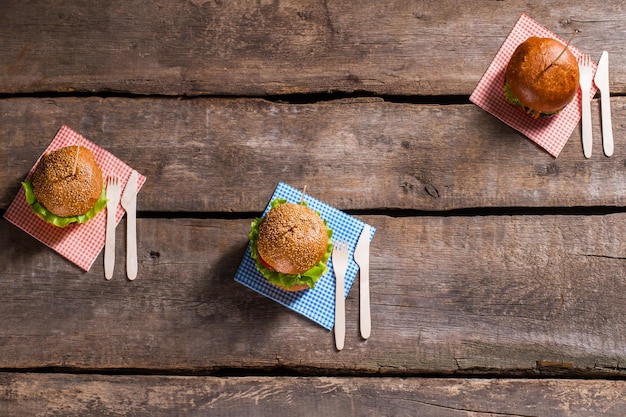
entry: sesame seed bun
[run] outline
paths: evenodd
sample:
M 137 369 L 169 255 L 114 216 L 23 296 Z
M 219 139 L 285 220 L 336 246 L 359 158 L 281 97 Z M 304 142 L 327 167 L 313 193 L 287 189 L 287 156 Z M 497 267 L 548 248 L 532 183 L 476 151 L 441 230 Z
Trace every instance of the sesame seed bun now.
M 576 94 L 579 84 L 579 70 L 576 58 L 565 44 L 551 38 L 530 37 L 516 48 L 507 66 L 505 74 L 505 82 L 508 93 L 518 100 L 520 105 L 526 108 L 526 111 L 536 118 L 541 114 L 554 114 L 561 110 L 572 101 Z
M 31 178 L 33 192 L 38 201 L 56 216 L 66 217 L 83 215 L 93 208 L 101 196 L 103 184 L 102 172 L 95 160 L 93 153 L 84 147 L 70 146 L 44 155 L 41 159 Z
M 258 254 L 267 265 L 278 272 L 286 274 L 300 274 L 315 266 L 324 256 L 328 247 L 328 236 L 326 226 L 318 214 L 306 206 L 290 203 L 285 203 L 272 208 L 266 215 L 259 227 L 259 233 L 257 245 Z

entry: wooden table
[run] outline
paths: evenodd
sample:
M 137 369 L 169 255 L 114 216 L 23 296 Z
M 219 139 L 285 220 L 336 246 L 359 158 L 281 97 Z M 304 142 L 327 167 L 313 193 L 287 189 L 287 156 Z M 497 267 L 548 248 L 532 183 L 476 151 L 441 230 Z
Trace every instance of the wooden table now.
M 0 214 L 4 213 L 32 165 L 64 123 L 142 172 L 148 179 L 138 198 L 139 277 L 131 283 L 124 275 L 124 220 L 118 229 L 118 266 L 111 282 L 104 279 L 102 254 L 86 273 L 5 220 L 0 220 L 0 414 L 15 416 L 202 416 L 374 416 L 440 415 L 445 416 L 581 416 L 626 414 L 626 144 L 626 15 L 621 1 L 410 1 L 406 2 L 289 0 L 245 2 L 210 0 L 130 2 L 123 0 L 81 2 L 4 0 L 0 8 Z M 358 285 L 348 294 L 346 349 L 337 353 L 332 332 L 233 281 L 245 251 L 250 222 L 261 213 L 280 180 L 377 227 L 371 250 L 372 336 L 365 342 L 358 334 Z M 573 44 L 597 60 L 604 49 L 611 53 L 611 82 L 615 153 L 610 159 L 601 154 L 599 98 L 593 101 L 595 152 L 591 159 L 584 159 L 578 127 L 557 159 L 467 99 L 522 12 L 566 39 L 577 28 Z

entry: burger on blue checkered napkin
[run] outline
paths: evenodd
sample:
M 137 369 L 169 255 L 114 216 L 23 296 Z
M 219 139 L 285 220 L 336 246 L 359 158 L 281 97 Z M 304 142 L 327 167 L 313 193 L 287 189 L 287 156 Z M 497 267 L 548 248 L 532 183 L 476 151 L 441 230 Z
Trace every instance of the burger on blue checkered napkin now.
M 251 256 L 255 261 L 256 268 L 269 282 L 288 291 L 302 291 L 314 287 L 316 283 L 328 271 L 327 264 L 332 251 L 332 231 L 328 226 L 327 221 L 322 219 L 319 214 L 307 206 L 306 202 L 302 201 L 298 204 L 288 203 L 286 199 L 275 199 L 270 204 L 270 209 L 263 218 L 258 218 L 253 221 L 249 235 Z

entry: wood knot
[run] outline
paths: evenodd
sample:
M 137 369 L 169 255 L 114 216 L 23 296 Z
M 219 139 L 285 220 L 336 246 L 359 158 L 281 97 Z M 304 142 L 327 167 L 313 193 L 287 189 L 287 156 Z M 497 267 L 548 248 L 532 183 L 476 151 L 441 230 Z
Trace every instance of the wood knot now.
M 412 173 L 406 180 L 401 182 L 400 185 L 405 192 L 419 192 L 424 191 L 427 196 L 434 198 L 440 198 L 441 194 L 438 189 L 431 180 L 430 176 L 426 173 Z
M 535 167 L 535 171 L 538 176 L 558 175 L 560 172 L 560 167 L 557 163 L 553 162 L 544 166 L 542 165 L 536 165 Z
M 424 189 L 428 195 L 429 195 L 434 198 L 439 198 L 440 196 L 438 189 L 433 185 L 431 183 L 427 183 L 426 185 L 425 183 Z
M 355 74 L 349 73 L 346 78 L 347 80 L 348 81 L 355 84 L 361 84 L 362 82 L 359 76 Z
M 297 14 L 301 19 L 306 20 L 311 18 L 312 14 L 312 12 L 307 10 L 301 10 L 297 12 Z

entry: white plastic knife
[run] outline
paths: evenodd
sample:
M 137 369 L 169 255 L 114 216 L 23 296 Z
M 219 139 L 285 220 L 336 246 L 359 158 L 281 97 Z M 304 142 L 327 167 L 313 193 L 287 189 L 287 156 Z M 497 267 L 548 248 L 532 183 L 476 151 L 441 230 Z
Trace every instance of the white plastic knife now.
M 365 339 L 369 338 L 371 333 L 370 295 L 369 284 L 369 252 L 371 229 L 369 225 L 365 224 L 355 249 L 354 256 L 355 262 L 359 265 L 360 283 L 360 328 L 361 336 Z
M 609 77 L 609 59 L 607 51 L 603 51 L 595 75 L 594 81 L 601 94 L 601 106 L 602 126 L 603 148 L 606 156 L 612 156 L 614 149 L 610 104 Z
M 136 200 L 138 175 L 137 171 L 133 170 L 126 184 L 121 200 L 122 207 L 126 210 L 127 216 L 127 275 L 130 280 L 134 280 L 137 275 L 137 254 L 136 231 Z

